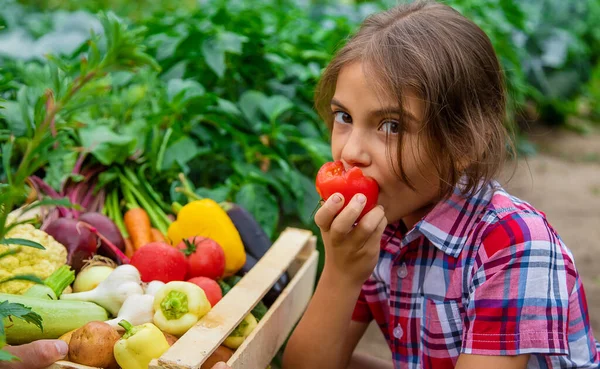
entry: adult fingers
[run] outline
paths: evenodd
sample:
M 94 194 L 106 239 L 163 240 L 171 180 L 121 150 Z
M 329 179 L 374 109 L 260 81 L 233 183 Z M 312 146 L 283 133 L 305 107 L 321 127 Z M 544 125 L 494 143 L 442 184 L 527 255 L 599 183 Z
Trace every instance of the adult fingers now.
M 328 199 L 323 205 L 316 213 L 314 218 L 317 226 L 324 232 L 328 232 L 330 229 L 333 220 L 339 211 L 343 207 L 344 201 L 343 195 L 336 193 L 331 196 Z
M 68 346 L 66 342 L 57 339 L 55 340 L 40 340 L 17 346 L 7 346 L 5 349 L 15 356 L 19 357 L 21 361 L 15 361 L 4 363 L 2 363 L 7 366 L 0 365 L 0 368 L 5 369 L 41 369 L 49 366 L 59 360 L 63 359 L 68 354 Z
M 230 369 L 232 368 L 225 363 L 223 362 L 218 362 L 211 368 L 214 369 Z

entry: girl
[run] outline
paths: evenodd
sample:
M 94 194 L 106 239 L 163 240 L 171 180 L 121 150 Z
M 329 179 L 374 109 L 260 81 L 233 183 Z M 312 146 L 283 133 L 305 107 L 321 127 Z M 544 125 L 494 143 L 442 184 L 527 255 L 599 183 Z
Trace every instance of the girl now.
M 284 357 L 284 369 L 309 368 L 348 368 L 355 347 L 371 320 L 375 319 L 391 348 L 394 368 L 599 368 L 598 346 L 590 327 L 585 294 L 571 254 L 542 212 L 505 192 L 494 179 L 505 159 L 508 136 L 505 126 L 505 91 L 502 71 L 490 41 L 480 28 L 446 5 L 421 1 L 406 5 L 369 17 L 325 70 L 316 92 L 316 106 L 332 132 L 332 156 L 349 168 L 356 165 L 380 184 L 379 205 L 354 224 L 366 201 L 362 194 L 346 199 L 338 194 L 330 197 L 314 216 L 325 245 L 325 266 L 312 301 L 288 343 Z M 368 368 L 365 362 L 354 367 Z

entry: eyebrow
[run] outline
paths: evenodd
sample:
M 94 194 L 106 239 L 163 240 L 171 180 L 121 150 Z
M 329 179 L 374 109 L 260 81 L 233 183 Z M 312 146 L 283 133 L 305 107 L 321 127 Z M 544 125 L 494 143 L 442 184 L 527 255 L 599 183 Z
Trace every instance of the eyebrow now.
M 385 108 L 374 110 L 369 113 L 369 115 L 374 116 L 385 116 L 391 114 L 396 114 L 400 116 L 404 116 L 410 120 L 417 121 L 416 117 L 407 110 L 402 111 L 396 107 L 389 107 Z M 331 104 L 339 107 L 346 111 L 350 111 L 338 100 L 332 97 Z

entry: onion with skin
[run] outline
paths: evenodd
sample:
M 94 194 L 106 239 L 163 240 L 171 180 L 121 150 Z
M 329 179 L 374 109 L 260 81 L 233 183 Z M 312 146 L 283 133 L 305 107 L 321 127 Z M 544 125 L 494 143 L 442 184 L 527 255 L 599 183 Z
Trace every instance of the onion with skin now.
M 77 275 L 73 284 L 73 292 L 83 292 L 92 290 L 98 286 L 101 282 L 105 280 L 114 269 L 117 266 L 115 262 L 108 258 L 100 255 L 95 255 L 94 257 L 86 261 L 86 262 L 80 271 Z

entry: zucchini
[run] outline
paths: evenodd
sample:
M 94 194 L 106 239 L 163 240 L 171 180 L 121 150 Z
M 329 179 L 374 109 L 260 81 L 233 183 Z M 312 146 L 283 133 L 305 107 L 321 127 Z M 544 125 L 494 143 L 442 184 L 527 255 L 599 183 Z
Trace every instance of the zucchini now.
M 105 321 L 109 319 L 108 313 L 105 309 L 94 303 L 79 301 L 55 300 L 27 296 L 8 294 L 0 294 L 0 301 L 22 304 L 41 316 L 43 329 L 42 331 L 36 326 L 20 319 L 13 319 L 5 318 L 3 322 L 5 326 L 6 340 L 7 344 L 22 344 L 41 339 L 55 339 L 72 330 L 77 329 L 92 321 Z

